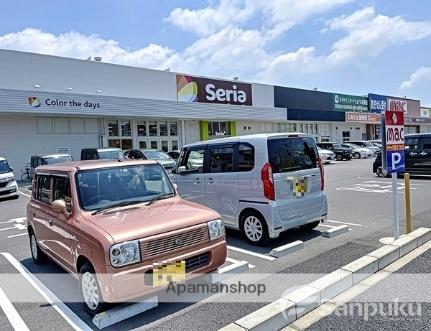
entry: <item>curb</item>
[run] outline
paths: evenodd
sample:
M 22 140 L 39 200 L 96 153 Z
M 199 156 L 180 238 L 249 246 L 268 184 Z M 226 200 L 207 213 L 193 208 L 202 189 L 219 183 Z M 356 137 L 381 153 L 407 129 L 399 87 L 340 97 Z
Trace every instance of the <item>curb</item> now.
M 399 238 L 391 243 L 384 246 L 309 284 L 302 287 L 240 319 L 219 330 L 227 331 L 252 330 L 278 330 L 289 325 L 306 313 L 329 301 L 338 295 L 349 289 L 370 276 L 383 269 L 390 264 L 415 249 L 419 247 L 431 239 L 431 228 L 420 228 L 412 232 Z
M 301 249 L 303 249 L 304 246 L 303 241 L 298 240 L 291 243 L 272 249 L 269 255 L 278 258 L 289 254 Z
M 333 237 L 349 231 L 349 227 L 346 225 L 342 225 L 340 226 L 334 227 L 330 229 L 326 230 L 321 233 L 322 236 L 327 238 L 331 238 Z

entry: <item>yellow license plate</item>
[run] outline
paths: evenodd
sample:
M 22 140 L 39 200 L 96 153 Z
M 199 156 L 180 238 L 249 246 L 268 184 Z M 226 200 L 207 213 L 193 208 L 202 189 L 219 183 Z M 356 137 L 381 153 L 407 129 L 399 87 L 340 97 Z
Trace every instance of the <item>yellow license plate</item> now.
M 154 265 L 153 272 L 153 287 L 163 286 L 167 286 L 171 282 L 182 282 L 185 278 L 186 262 L 184 261 L 168 264 L 158 264 Z
M 300 178 L 292 178 L 291 185 L 292 185 L 292 189 L 294 196 L 298 197 L 302 197 L 306 194 L 307 190 L 307 179 L 303 177 L 298 177 Z

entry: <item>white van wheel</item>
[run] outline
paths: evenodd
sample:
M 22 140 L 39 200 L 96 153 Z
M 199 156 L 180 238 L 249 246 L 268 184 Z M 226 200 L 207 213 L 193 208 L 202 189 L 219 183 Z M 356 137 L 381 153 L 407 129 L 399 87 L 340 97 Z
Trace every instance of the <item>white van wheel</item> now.
M 269 239 L 266 223 L 261 217 L 256 214 L 252 213 L 244 216 L 242 226 L 242 231 L 248 241 L 253 244 L 261 245 L 266 243 Z

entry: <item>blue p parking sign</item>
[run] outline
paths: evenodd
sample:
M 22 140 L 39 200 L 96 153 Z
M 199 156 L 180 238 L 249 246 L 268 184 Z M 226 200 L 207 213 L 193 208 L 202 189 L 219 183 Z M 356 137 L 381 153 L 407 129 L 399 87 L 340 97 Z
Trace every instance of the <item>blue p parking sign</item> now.
M 388 151 L 386 152 L 387 164 L 387 171 L 388 173 L 392 173 L 396 172 L 397 173 L 401 173 L 405 171 L 405 156 L 404 151 L 400 150 L 396 151 Z

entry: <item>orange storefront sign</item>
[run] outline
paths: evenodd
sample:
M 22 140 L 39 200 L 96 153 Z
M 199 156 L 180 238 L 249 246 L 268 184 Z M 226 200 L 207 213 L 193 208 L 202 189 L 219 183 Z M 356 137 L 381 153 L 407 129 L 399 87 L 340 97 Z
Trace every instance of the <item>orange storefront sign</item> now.
M 381 121 L 381 116 L 380 114 L 372 113 L 366 113 L 350 112 L 346 112 L 345 114 L 346 118 L 346 122 L 366 123 L 375 124 L 379 124 Z

